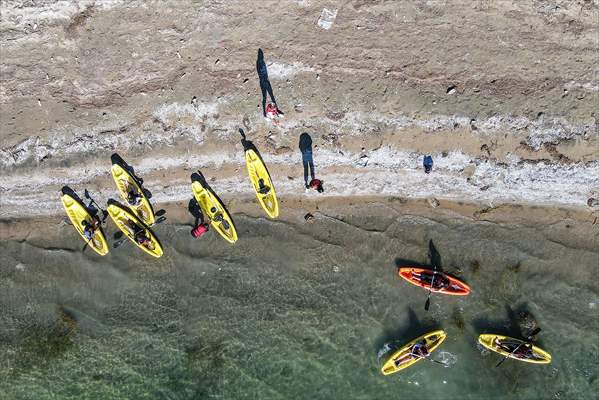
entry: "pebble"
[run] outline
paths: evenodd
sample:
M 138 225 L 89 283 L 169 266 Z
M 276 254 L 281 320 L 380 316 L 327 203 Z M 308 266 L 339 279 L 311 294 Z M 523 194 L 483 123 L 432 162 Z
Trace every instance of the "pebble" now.
M 432 208 L 437 208 L 440 204 L 438 200 L 436 198 L 432 197 L 430 198 L 428 198 L 427 201 Z

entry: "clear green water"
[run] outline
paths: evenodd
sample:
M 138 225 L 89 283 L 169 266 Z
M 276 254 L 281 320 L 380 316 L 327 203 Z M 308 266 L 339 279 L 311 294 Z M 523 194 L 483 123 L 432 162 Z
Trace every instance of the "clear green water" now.
M 598 291 L 599 249 L 575 248 L 575 232 L 563 242 L 548 228 L 512 226 L 445 218 L 437 220 L 391 212 L 385 217 L 369 217 L 367 209 L 353 214 L 318 218 L 315 223 L 270 221 L 237 215 L 235 219 L 241 240 L 233 247 L 212 232 L 200 240 L 191 239 L 188 226 L 165 223 L 155 229 L 166 248 L 164 257 L 156 261 L 127 243 L 104 258 L 80 250 L 82 242 L 69 227 L 47 226 L 40 229 L 60 233 L 42 241 L 37 234 L 26 241 L 5 240 L 0 243 L 0 398 L 15 399 L 476 399 L 593 399 L 599 388 Z M 538 344 L 553 355 L 552 365 L 531 365 L 509 360 L 495 369 L 500 357 L 476 346 L 477 335 L 486 331 L 522 335 L 512 314 L 527 309 L 542 329 Z M 461 276 L 474 290 L 467 298 L 434 297 L 429 313 L 423 309 L 427 293 L 400 280 L 395 274 L 396 258 L 427 262 L 428 244 L 432 238 L 445 271 Z M 377 357 L 386 344 L 398 345 L 435 328 L 445 329 L 449 338 L 433 355 L 450 363 L 448 368 L 424 361 L 405 371 L 384 378 Z

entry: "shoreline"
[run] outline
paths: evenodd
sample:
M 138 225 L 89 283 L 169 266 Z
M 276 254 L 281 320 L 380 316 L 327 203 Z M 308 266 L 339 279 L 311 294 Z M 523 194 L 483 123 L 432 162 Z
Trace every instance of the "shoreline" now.
M 234 219 L 241 216 L 256 219 L 262 219 L 275 223 L 310 224 L 304 221 L 304 214 L 311 213 L 317 218 L 332 219 L 343 221 L 355 218 L 370 219 L 394 215 L 398 218 L 413 217 L 437 221 L 461 221 L 468 223 L 496 224 L 516 228 L 530 228 L 543 231 L 545 236 L 568 247 L 592 250 L 599 247 L 599 225 L 593 223 L 594 217 L 589 211 L 582 208 L 513 204 L 501 204 L 490 206 L 474 202 L 439 200 L 439 206 L 433 208 L 427 199 L 411 199 L 394 196 L 366 196 L 344 197 L 335 196 L 311 197 L 280 197 L 281 216 L 274 220 L 268 219 L 253 195 L 231 199 L 227 197 L 222 199 Z M 46 227 L 55 224 L 59 229 L 70 228 L 64 221 L 67 217 L 61 213 L 54 213 L 49 215 L 9 218 L 0 217 L 0 240 L 28 240 L 43 234 L 46 229 L 39 229 L 40 225 Z M 155 211 L 162 209 L 166 210 L 167 224 L 192 227 L 193 216 L 187 211 L 187 200 L 153 204 Z M 113 225 L 107 220 L 108 227 Z

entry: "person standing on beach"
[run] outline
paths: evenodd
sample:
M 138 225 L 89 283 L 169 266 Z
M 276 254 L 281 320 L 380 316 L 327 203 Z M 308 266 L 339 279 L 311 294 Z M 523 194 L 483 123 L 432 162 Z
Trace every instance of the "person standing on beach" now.
M 323 190 L 322 185 L 322 181 L 315 178 L 315 174 L 314 167 L 312 149 L 312 140 L 309 134 L 304 132 L 300 135 L 299 144 L 299 148 L 302 154 L 302 160 L 304 172 L 304 177 L 305 187 L 315 189 L 320 192 L 324 191 Z M 311 180 L 309 183 L 308 176 L 310 176 Z
M 268 116 L 274 115 L 275 116 L 283 115 L 283 112 L 278 108 L 277 103 L 272 90 L 272 87 L 269 81 L 267 68 L 266 64 L 264 60 L 264 55 L 263 51 L 259 48 L 256 64 L 257 71 L 259 78 L 262 95 L 262 104 L 263 116 L 267 118 L 267 108 L 266 103 L 268 94 L 274 105 L 268 104 Z

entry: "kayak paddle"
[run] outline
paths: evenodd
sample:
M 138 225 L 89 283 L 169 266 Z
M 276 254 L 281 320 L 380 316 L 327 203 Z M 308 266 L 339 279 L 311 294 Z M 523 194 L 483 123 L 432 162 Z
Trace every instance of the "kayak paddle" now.
M 434 363 L 440 364 L 444 366 L 444 367 L 448 367 L 448 365 L 446 363 L 430 358 L 419 355 L 412 353 L 411 353 L 412 355 L 422 359 L 425 359 Z
M 538 327 L 529 334 L 526 338 L 528 341 L 526 342 L 524 341 L 517 346 L 513 351 L 502 359 L 496 366 L 497 367 L 498 367 L 511 356 L 523 345 L 531 342 L 529 341 L 532 340 L 532 337 L 539 333 L 542 329 Z
M 430 306 L 430 299 L 432 292 L 434 282 L 435 278 L 435 274 L 437 267 L 437 261 L 435 255 L 433 252 L 434 249 L 436 251 L 433 244 L 431 239 L 429 242 L 429 257 L 433 266 L 433 275 L 431 281 L 430 289 L 427 298 L 425 305 L 425 311 L 428 311 Z
M 428 311 L 430 306 L 430 299 L 432 292 L 434 282 L 436 273 L 435 274 L 436 269 L 436 265 L 434 265 L 433 268 L 433 274 L 429 291 L 425 305 L 425 311 Z
M 164 216 L 162 216 L 158 218 L 152 226 L 153 226 L 162 222 L 166 220 L 166 217 Z
M 102 222 L 106 222 L 105 221 L 108 215 L 107 211 L 101 208 L 99 204 L 91 197 L 87 189 L 85 189 L 84 192 L 85 199 L 86 198 L 90 200 L 90 204 L 94 204 L 96 206 L 98 210 L 102 211 L 103 215 Z

